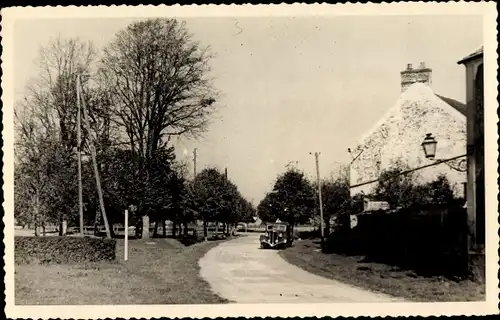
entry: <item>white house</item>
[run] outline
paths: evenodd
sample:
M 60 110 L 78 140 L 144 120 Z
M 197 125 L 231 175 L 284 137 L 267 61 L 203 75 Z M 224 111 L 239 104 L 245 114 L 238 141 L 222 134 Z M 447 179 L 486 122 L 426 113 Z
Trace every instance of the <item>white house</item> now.
M 351 153 L 354 159 L 350 167 L 351 196 L 359 193 L 370 194 L 376 186 L 380 173 L 384 170 L 395 166 L 399 163 L 410 169 L 415 169 L 433 163 L 433 160 L 426 159 L 421 144 L 427 133 L 431 133 L 438 142 L 436 153 L 437 158 L 449 158 L 466 154 L 466 105 L 452 99 L 441 96 L 433 92 L 431 85 L 432 70 L 427 68 L 423 62 L 417 70 L 408 65 L 407 69 L 401 72 L 401 82 L 402 92 L 395 104 L 359 141 L 358 145 L 352 149 Z M 439 174 L 446 174 L 457 196 L 463 196 L 467 173 L 454 170 L 444 163 L 414 171 L 418 182 L 422 183 L 435 180 Z M 464 157 L 454 161 L 454 165 L 465 164 Z

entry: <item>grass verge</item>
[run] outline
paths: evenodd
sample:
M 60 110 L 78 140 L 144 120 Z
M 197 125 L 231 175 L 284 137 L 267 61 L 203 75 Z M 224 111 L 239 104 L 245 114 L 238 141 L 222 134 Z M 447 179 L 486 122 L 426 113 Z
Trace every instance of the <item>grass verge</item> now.
M 198 243 L 186 248 L 176 240 L 170 239 L 150 239 L 148 240 L 129 240 L 128 262 L 123 261 L 123 240 L 117 240 L 117 256 L 115 262 L 104 262 L 80 264 L 52 265 L 17 265 L 15 269 L 15 304 L 20 305 L 91 305 L 114 304 L 201 304 L 224 303 L 229 302 L 214 294 L 207 283 L 200 278 L 198 260 L 209 250 L 222 241 L 211 241 Z
M 334 254 L 325 254 L 320 251 L 320 246 L 317 240 L 305 240 L 296 242 L 294 246 L 281 251 L 280 254 L 286 261 L 314 274 L 339 281 L 372 291 L 384 293 L 412 301 L 426 302 L 445 301 L 485 301 L 485 284 L 467 280 L 456 282 L 443 277 L 422 277 L 411 271 L 404 270 L 391 266 L 383 264 L 363 261 L 364 257 L 356 256 L 345 256 Z

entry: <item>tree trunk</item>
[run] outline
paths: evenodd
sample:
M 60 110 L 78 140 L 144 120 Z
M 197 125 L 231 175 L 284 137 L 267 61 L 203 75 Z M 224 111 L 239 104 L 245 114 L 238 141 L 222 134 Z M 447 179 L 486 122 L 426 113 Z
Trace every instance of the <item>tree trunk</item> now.
M 142 217 L 143 226 L 142 227 L 142 239 L 149 239 L 150 237 L 149 226 L 150 228 L 149 216 L 146 215 Z
M 330 233 L 330 218 L 329 216 L 325 218 L 325 236 L 328 237 Z
M 58 230 L 59 228 L 58 232 L 59 230 L 59 236 L 63 236 L 63 219 L 61 215 L 59 218 L 59 226 Z
M 138 219 L 137 218 L 135 225 L 135 235 L 136 239 L 140 239 L 142 235 L 142 221 Z
M 116 232 L 115 232 L 113 224 L 111 222 L 110 227 L 110 234 L 112 239 L 115 239 L 116 237 Z M 127 230 L 124 231 L 127 232 Z
M 188 224 L 185 220 L 183 223 L 184 226 L 183 231 L 184 236 L 187 237 L 188 235 Z
M 45 238 L 46 234 L 46 229 L 45 222 L 42 222 L 42 234 Z
M 39 218 L 39 193 L 36 189 L 34 214 L 36 216 L 34 217 L 35 223 L 35 235 L 36 237 L 39 236 L 38 230 L 39 226 L 38 224 Z
M 153 236 L 154 238 L 158 237 L 158 221 L 155 221 Z
M 207 239 L 208 235 L 207 224 L 206 220 L 203 220 L 204 237 L 204 240 L 207 241 Z
M 217 238 L 218 236 L 218 228 L 219 224 L 216 220 L 215 227 L 215 234 Z
M 166 237 L 166 220 L 162 220 L 162 234 L 165 239 Z
M 177 223 L 174 220 L 172 223 L 172 237 L 175 238 L 176 236 Z

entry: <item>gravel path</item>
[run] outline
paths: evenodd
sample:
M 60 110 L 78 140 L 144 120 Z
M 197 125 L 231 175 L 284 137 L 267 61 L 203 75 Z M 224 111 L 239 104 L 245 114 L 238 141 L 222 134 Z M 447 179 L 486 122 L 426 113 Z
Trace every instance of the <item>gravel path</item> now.
M 335 302 L 387 302 L 400 300 L 395 298 L 381 294 L 370 292 L 335 281 L 314 275 L 288 263 L 279 256 L 277 250 L 264 250 L 259 248 L 258 234 L 248 234 L 247 236 L 224 242 L 212 249 L 199 261 L 201 277 L 209 283 L 213 291 L 220 296 L 229 300 L 239 303 L 293 303 L 300 302 L 304 303 Z

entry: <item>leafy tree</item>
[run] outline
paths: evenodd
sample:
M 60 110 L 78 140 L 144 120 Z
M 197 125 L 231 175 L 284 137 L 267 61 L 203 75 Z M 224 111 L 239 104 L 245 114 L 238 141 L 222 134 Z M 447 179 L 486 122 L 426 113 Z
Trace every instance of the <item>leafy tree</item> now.
M 256 217 L 257 211 L 256 209 L 251 202 L 243 198 L 240 199 L 241 203 L 241 212 L 238 218 L 239 221 L 247 223 L 255 221 L 254 220 L 255 215 Z
M 404 167 L 399 166 L 382 171 L 379 181 L 374 193 L 376 198 L 381 201 L 387 201 L 392 206 L 406 208 L 412 205 L 413 203 L 415 188 L 415 177 L 413 173 L 405 174 L 400 174 L 407 169 Z
M 151 221 L 155 223 L 155 234 L 159 224 L 164 224 L 167 219 L 175 220 L 174 214 L 180 203 L 180 190 L 182 182 L 178 180 L 176 172 L 172 169 L 171 164 L 175 159 L 173 148 L 157 150 L 153 158 L 147 164 L 136 154 L 126 149 L 112 148 L 102 157 L 101 162 L 106 164 L 103 174 L 102 182 L 107 210 L 109 210 L 108 218 L 110 223 L 121 221 L 124 210 L 132 205 L 137 208 L 132 218 L 137 224 L 141 221 L 143 216 L 148 216 Z M 150 172 L 152 179 L 144 180 L 145 172 Z M 149 231 L 149 226 L 141 225 L 138 229 L 147 227 Z
M 277 196 L 273 193 L 267 193 L 262 201 L 258 204 L 257 209 L 257 213 L 260 219 L 263 221 L 269 222 L 277 220 L 279 216 L 278 209 L 280 208 L 276 205 L 275 205 L 278 201 Z
M 194 207 L 197 213 L 198 218 L 204 221 L 204 235 L 207 236 L 207 222 L 220 222 L 226 225 L 235 224 L 242 219 L 244 210 L 244 199 L 234 184 L 215 168 L 208 168 L 199 173 L 193 181 L 191 191 L 192 200 L 192 205 L 187 207 Z M 226 233 L 226 228 L 223 229 Z
M 292 228 L 297 224 L 307 222 L 314 212 L 314 190 L 312 184 L 308 181 L 303 173 L 294 168 L 289 168 L 286 172 L 279 176 L 276 181 L 272 193 L 268 194 L 259 205 L 258 210 L 261 219 L 267 221 L 278 219 L 290 223 Z
M 418 184 L 415 180 L 415 176 L 413 173 L 407 174 L 401 174 L 405 169 L 400 167 L 383 171 L 379 179 L 379 183 L 375 190 L 375 198 L 382 201 L 386 201 L 393 207 L 407 208 L 415 206 L 423 206 L 435 204 L 440 204 L 451 203 L 456 200 L 449 182 L 445 175 L 439 175 L 436 180 L 422 184 Z
M 76 173 L 76 165 L 72 165 L 68 160 L 63 146 L 49 141 L 37 141 L 36 147 L 31 150 L 33 153 L 31 157 L 25 157 L 18 160 L 15 166 L 15 174 L 16 178 L 15 189 L 15 215 L 18 220 L 35 224 L 35 235 L 38 235 L 37 227 L 41 226 L 45 231 L 45 225 L 48 223 L 61 225 L 62 221 L 73 217 L 77 202 L 72 195 L 76 193 L 76 185 L 73 178 Z M 63 231 L 60 227 L 60 233 Z
M 412 200 L 412 205 L 418 205 L 422 206 L 440 204 L 450 204 L 456 201 L 454 194 L 448 179 L 445 175 L 439 175 L 436 180 L 421 185 L 415 186 L 415 191 Z
M 323 217 L 326 231 L 327 233 L 331 230 L 330 222 L 334 215 L 337 219 L 337 223 L 340 223 L 344 216 L 349 213 L 350 203 L 351 200 L 348 181 L 341 177 L 334 179 L 330 179 L 322 182 Z

